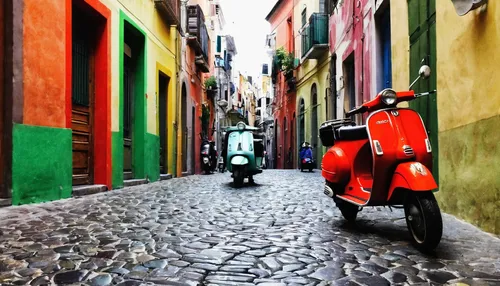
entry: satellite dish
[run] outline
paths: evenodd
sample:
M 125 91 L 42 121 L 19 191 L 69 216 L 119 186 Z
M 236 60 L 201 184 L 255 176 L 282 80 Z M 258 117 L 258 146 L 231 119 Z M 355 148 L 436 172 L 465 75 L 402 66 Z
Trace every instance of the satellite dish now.
M 487 2 L 487 0 L 451 0 L 455 8 L 457 14 L 460 16 L 466 15 L 469 12 L 481 6 Z

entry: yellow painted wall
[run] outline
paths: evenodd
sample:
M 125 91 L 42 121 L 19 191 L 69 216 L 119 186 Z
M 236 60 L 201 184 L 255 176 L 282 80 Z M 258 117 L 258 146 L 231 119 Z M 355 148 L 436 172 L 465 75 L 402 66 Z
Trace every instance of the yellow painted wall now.
M 472 11 L 463 17 L 457 15 L 451 1 L 436 1 L 437 55 L 437 97 L 439 128 L 439 148 L 440 190 L 438 197 L 442 210 L 451 213 L 479 226 L 487 231 L 500 234 L 500 171 L 500 132 L 497 131 L 500 124 L 500 86 L 498 66 L 500 66 L 500 57 L 499 53 L 500 39 L 498 32 L 500 28 L 500 3 L 496 1 L 488 1 L 487 9 L 483 11 L 479 10 Z
M 112 132 L 119 132 L 119 92 L 120 88 L 119 83 L 119 14 L 121 10 L 136 23 L 146 34 L 146 44 L 147 72 L 146 76 L 147 132 L 155 135 L 159 135 L 158 124 L 158 72 L 161 71 L 165 74 L 170 77 L 168 93 L 168 111 L 169 117 L 167 123 L 170 125 L 175 119 L 177 100 L 177 91 L 176 64 L 177 44 L 180 36 L 175 26 L 169 27 L 160 16 L 154 6 L 154 2 L 149 0 L 101 0 L 111 11 L 111 86 L 112 106 L 111 110 L 112 126 Z M 169 149 L 168 153 L 169 163 L 168 161 L 169 171 L 174 164 L 174 128 L 169 128 L 167 136 Z
M 497 93 L 500 87 L 497 70 L 500 64 L 498 31 L 500 27 L 500 3 L 490 0 L 486 10 L 475 10 L 464 16 L 457 15 L 451 1 L 436 1 L 437 66 L 435 71 L 437 75 L 437 87 L 439 162 L 439 190 L 436 194 L 441 210 L 459 217 L 477 225 L 487 231 L 500 234 L 500 176 L 500 132 L 494 132 L 500 124 L 500 97 Z M 391 23 L 393 84 L 396 90 L 405 90 L 410 82 L 409 75 L 408 8 L 406 1 L 391 0 Z
M 498 93 L 500 86 L 498 67 L 500 66 L 500 56 L 499 52 L 500 40 L 498 32 L 500 28 L 500 3 L 490 0 L 486 11 L 482 14 L 478 9 L 462 17 L 457 15 L 451 1 L 436 1 L 437 9 L 436 13 L 437 43 L 437 65 L 438 79 L 437 86 L 440 93 L 438 97 L 439 128 L 441 132 L 500 114 L 500 97 Z

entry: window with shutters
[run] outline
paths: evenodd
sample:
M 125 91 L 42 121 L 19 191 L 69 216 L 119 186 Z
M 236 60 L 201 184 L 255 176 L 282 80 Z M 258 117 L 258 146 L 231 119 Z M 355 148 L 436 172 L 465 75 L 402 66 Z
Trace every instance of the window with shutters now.
M 301 15 L 301 22 L 303 28 L 306 25 L 307 21 L 307 8 L 304 8 Z

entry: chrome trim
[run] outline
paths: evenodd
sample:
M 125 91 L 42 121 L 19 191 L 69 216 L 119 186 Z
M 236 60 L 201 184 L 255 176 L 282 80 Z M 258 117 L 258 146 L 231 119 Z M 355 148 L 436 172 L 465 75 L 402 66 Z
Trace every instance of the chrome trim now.
M 331 198 L 333 198 L 334 194 L 334 192 L 325 182 L 324 189 L 324 194 Z
M 431 153 L 432 151 L 432 147 L 429 139 L 427 138 L 425 139 L 426 149 L 428 153 Z
M 369 201 L 370 200 L 366 201 L 366 203 L 364 204 L 359 204 L 346 198 L 342 197 L 339 195 L 336 196 L 336 197 L 352 204 L 359 206 L 366 206 Z M 371 196 L 370 197 L 371 199 Z
M 375 153 L 380 156 L 383 155 L 383 150 L 379 141 L 377 140 L 373 140 L 373 144 L 375 145 Z
M 399 112 L 396 110 L 392 110 L 391 112 L 393 116 L 397 117 L 398 115 L 399 117 Z
M 404 145 L 403 148 L 403 150 L 406 156 L 414 156 L 414 151 L 411 146 L 407 145 Z

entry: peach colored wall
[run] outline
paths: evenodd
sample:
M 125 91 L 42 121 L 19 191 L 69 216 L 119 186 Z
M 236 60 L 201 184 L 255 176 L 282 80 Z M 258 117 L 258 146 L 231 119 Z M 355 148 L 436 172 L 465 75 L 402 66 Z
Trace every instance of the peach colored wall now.
M 38 0 L 24 0 L 24 25 L 23 62 L 24 84 L 24 124 L 66 128 L 65 103 L 65 76 L 66 72 L 65 51 L 65 34 L 66 8 L 64 2 L 57 0 L 44 0 L 42 6 Z
M 287 47 L 288 41 L 294 39 L 289 39 L 288 34 L 288 27 L 287 18 L 291 16 L 293 17 L 293 11 L 294 5 L 293 0 L 283 0 L 282 2 L 273 14 L 268 20 L 271 25 L 271 31 L 276 33 L 276 48 L 283 46 Z

